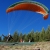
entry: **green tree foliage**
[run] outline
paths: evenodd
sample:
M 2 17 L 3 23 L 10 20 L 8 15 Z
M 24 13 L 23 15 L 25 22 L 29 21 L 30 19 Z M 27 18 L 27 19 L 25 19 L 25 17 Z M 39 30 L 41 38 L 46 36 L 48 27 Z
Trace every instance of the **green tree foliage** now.
M 45 31 L 43 27 L 40 35 L 40 41 L 44 41 L 45 39 Z
M 21 32 L 19 35 L 19 42 L 22 38 L 23 40 L 23 34 Z
M 27 35 L 25 33 L 23 36 L 23 39 L 25 42 L 28 41 Z
M 18 42 L 19 38 L 18 32 L 15 32 L 13 35 L 13 42 Z
M 50 41 L 50 27 L 49 25 L 46 31 L 46 38 L 45 36 L 46 40 L 46 41 Z
M 25 34 L 21 33 L 16 32 L 18 31 L 14 32 L 13 36 L 13 40 L 10 40 L 10 42 L 19 42 L 20 40 L 21 39 L 25 41 L 26 42 L 28 42 L 30 40 L 32 42 L 45 41 L 50 41 L 50 26 L 47 26 L 49 27 L 45 30 L 46 29 L 42 28 L 41 32 L 36 31 L 35 33 L 33 30 L 30 32 L 26 34 L 25 32 Z M 6 41 L 6 38 L 3 38 L 3 41 Z M 0 42 L 2 40 L 0 36 Z
M 7 40 L 4 36 L 3 38 L 3 42 L 7 41 Z
M 0 35 L 0 37 L 0 43 L 2 40 Z
M 27 36 L 29 41 L 29 38 L 32 43 L 34 40 L 34 31 L 32 30 Z

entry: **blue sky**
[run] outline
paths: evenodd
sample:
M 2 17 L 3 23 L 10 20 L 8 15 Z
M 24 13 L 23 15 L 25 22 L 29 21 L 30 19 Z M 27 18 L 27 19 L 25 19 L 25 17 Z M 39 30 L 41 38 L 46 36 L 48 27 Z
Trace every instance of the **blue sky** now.
M 26 11 L 18 11 L 12 12 L 8 14 L 6 13 L 6 9 L 11 5 L 16 2 L 20 1 L 22 0 L 0 0 L 0 35 L 5 34 L 6 35 L 10 32 L 12 34 L 16 31 L 24 33 L 27 33 L 31 31 L 32 30 L 37 31 L 41 31 L 44 26 L 45 31 L 47 28 L 49 24 L 50 26 L 50 14 L 49 17 L 47 20 L 44 20 L 42 15 L 34 12 Z M 47 7 L 48 7 L 49 11 L 50 9 L 50 0 L 34 0 L 43 4 Z

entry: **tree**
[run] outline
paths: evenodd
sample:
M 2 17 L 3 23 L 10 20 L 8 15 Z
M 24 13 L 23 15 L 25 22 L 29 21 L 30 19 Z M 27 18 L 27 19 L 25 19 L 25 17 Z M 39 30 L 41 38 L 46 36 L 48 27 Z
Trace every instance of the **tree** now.
M 35 42 L 39 41 L 39 32 L 38 31 L 34 33 L 34 41 L 37 41 Z
M 21 32 L 19 36 L 19 42 L 22 38 L 23 41 L 23 34 Z
M 14 42 L 18 42 L 19 38 L 18 32 L 15 32 L 13 36 L 13 40 Z
M 41 41 L 45 41 L 45 32 L 44 28 L 42 28 L 41 35 Z
M 28 41 L 30 39 L 31 42 L 34 42 L 34 31 L 33 30 L 27 35 Z
M 50 41 L 50 27 L 49 25 L 46 31 L 46 38 L 45 36 L 46 40 L 46 41 Z
M 0 35 L 0 37 L 0 43 L 2 40 Z
M 23 35 L 23 40 L 26 42 L 28 42 L 28 39 L 26 34 Z

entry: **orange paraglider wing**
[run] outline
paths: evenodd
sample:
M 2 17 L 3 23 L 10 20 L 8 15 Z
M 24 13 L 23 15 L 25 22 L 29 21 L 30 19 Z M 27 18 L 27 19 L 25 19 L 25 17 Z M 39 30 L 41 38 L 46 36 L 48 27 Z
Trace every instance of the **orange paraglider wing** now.
M 18 10 L 24 10 L 36 12 L 42 14 L 43 14 L 44 19 L 47 19 L 49 14 L 49 11 L 47 7 L 42 4 L 38 2 L 32 1 L 34 2 L 18 2 L 10 6 L 6 11 L 7 13 Z

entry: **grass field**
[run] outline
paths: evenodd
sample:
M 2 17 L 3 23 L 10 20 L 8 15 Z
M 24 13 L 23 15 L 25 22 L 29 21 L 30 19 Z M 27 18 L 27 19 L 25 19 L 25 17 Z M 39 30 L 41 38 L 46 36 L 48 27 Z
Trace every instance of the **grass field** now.
M 24 43 L 20 43 L 19 45 L 13 43 L 13 45 L 11 42 L 11 45 L 8 45 L 8 42 L 7 45 L 5 45 L 6 44 L 7 43 L 4 43 L 1 44 L 0 42 L 1 46 L 0 44 L 0 50 L 38 50 L 36 49 L 40 48 L 40 50 L 50 50 L 50 41 L 48 42 L 39 42 L 33 43 L 33 42 L 29 44 L 27 43 L 28 44 Z M 2 45 L 2 44 L 4 44 L 4 45 Z M 24 44 L 25 44 L 25 45 L 24 46 Z

